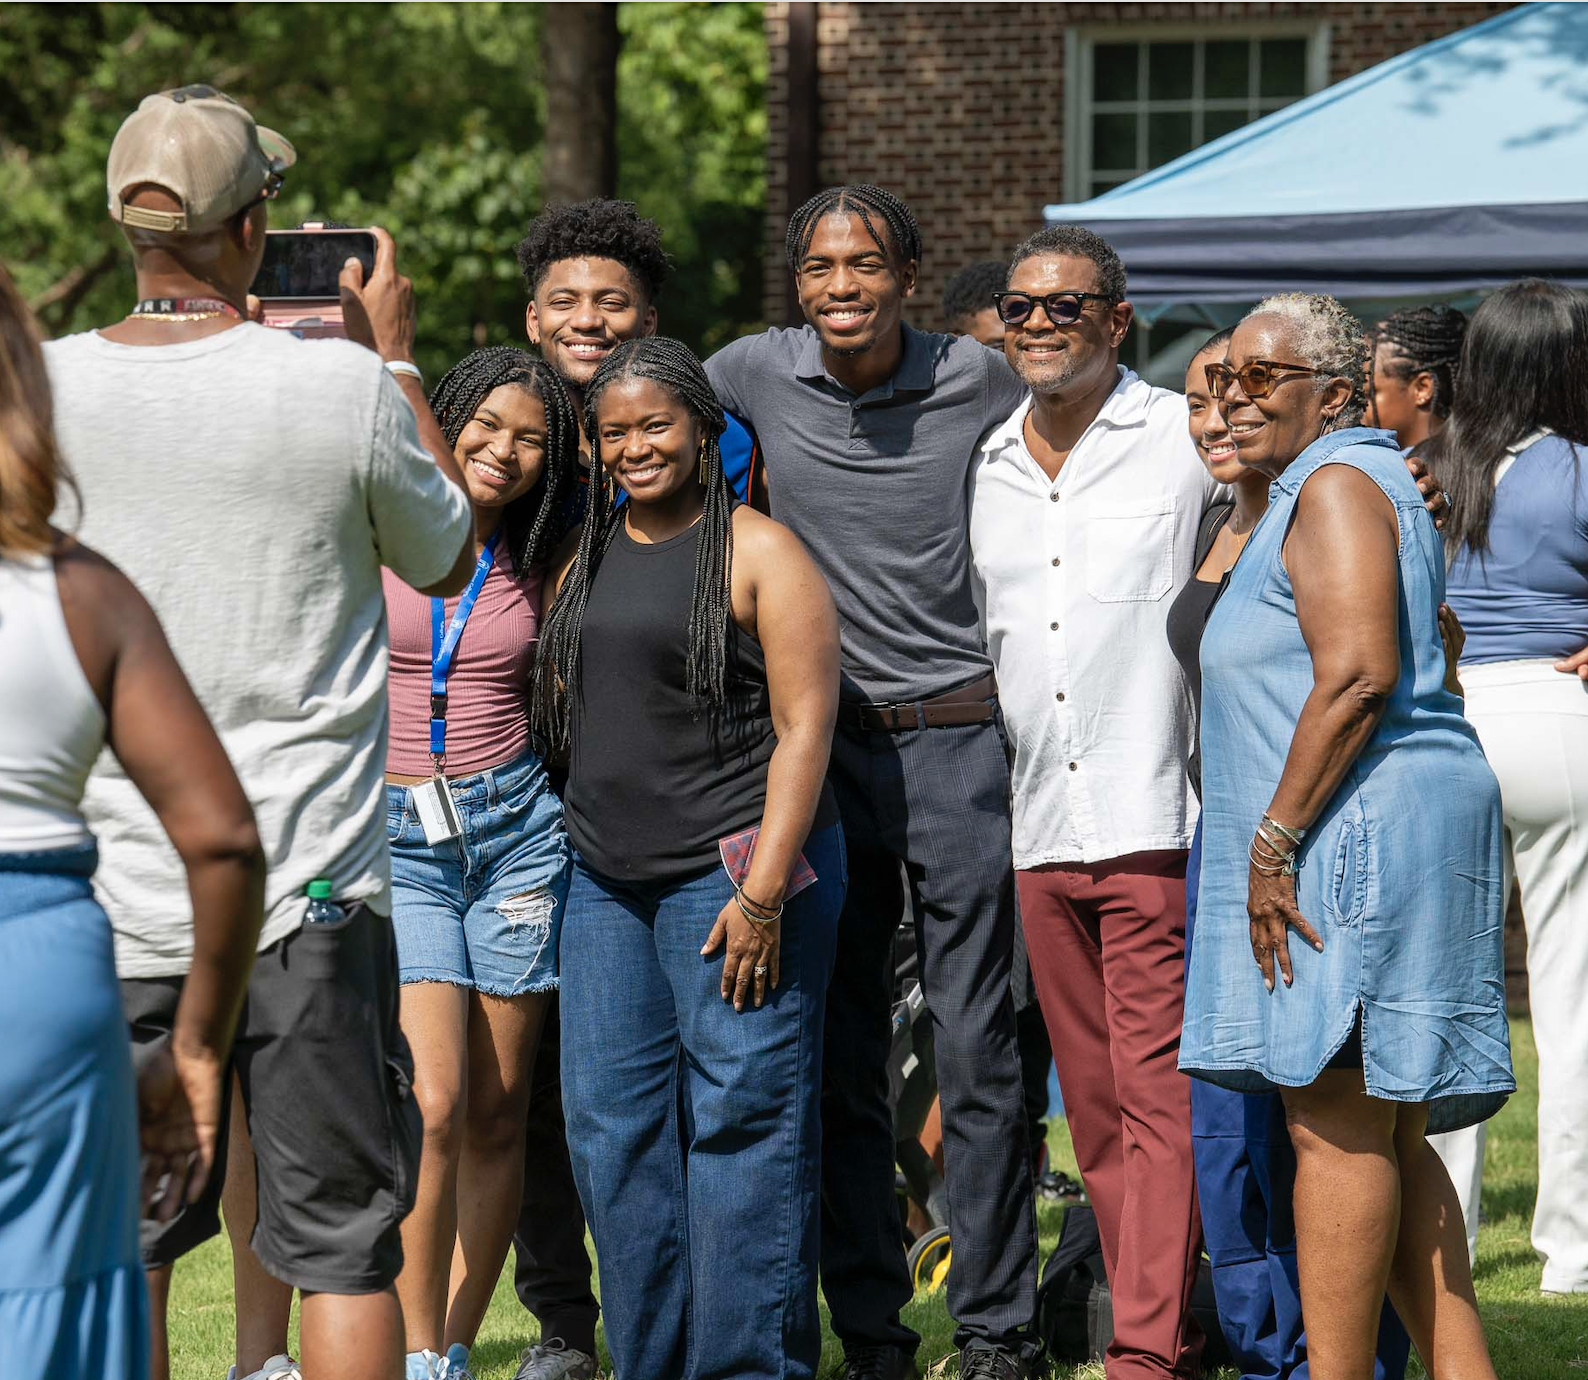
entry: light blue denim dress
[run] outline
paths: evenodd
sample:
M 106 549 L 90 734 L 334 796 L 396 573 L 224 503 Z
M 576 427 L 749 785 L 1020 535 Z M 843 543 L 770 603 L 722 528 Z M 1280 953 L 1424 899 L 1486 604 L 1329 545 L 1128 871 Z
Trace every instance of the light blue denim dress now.
M 1436 614 L 1445 589 L 1442 542 L 1396 447 L 1385 432 L 1354 428 L 1326 435 L 1309 447 L 1270 488 L 1270 501 L 1208 622 L 1201 646 L 1204 843 L 1196 943 L 1189 972 L 1180 1068 L 1243 1093 L 1310 1085 L 1351 1034 L 1360 1012 L 1365 1086 L 1374 1097 L 1430 1105 L 1428 1132 L 1457 1129 L 1492 1116 L 1515 1086 L 1510 1061 L 1503 972 L 1500 799 L 1498 786 L 1458 700 L 1443 687 L 1444 659 Z M 1372 478 L 1393 502 L 1399 526 L 1399 679 L 1373 735 L 1307 834 L 1296 879 L 1298 908 L 1324 939 L 1322 954 L 1291 934 L 1294 985 L 1266 992 L 1247 930 L 1248 845 L 1276 787 L 1314 674 L 1280 552 L 1303 482 L 1326 462 L 1350 464 Z

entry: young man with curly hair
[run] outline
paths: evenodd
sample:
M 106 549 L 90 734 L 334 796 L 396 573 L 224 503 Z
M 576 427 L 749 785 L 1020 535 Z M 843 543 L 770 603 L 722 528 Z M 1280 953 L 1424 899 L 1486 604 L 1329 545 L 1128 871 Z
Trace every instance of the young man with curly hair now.
M 658 322 L 656 300 L 672 271 L 657 222 L 639 215 L 633 202 L 596 199 L 550 210 L 535 219 L 517 248 L 517 259 L 531 295 L 525 311 L 528 339 L 562 378 L 582 415 L 582 393 L 600 363 L 620 342 L 656 334 Z M 739 420 L 731 416 L 720 442 L 725 474 L 735 495 L 745 500 L 758 458 L 753 437 Z

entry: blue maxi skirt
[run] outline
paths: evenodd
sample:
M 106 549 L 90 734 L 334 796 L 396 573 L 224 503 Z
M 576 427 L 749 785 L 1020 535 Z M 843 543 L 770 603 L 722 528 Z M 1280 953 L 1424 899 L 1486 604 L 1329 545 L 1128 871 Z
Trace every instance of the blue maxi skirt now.
M 52 1380 L 145 1380 L 149 1345 L 146 1295 L 138 1251 L 138 1145 L 134 1083 L 128 1038 L 113 961 L 110 924 L 92 894 L 90 880 L 98 855 L 90 847 L 41 855 L 0 854 L 0 1355 L 3 1374 Z

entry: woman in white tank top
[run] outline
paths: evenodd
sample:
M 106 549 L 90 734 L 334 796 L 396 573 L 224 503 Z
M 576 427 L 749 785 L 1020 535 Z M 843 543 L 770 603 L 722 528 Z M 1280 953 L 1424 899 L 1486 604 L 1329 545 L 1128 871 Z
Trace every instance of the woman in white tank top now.
M 261 920 L 264 863 L 250 809 L 224 752 L 146 604 L 115 567 L 50 526 L 59 471 L 45 371 L 30 318 L 9 277 L 0 268 L 0 1167 L 0 1330 L 9 1374 L 77 1380 L 143 1380 L 149 1365 L 147 1308 L 138 1250 L 139 1207 L 166 1218 L 201 1187 L 214 1151 L 222 1075 Z M 110 925 L 91 892 L 97 850 L 78 807 L 87 773 L 107 743 L 154 809 L 186 866 L 195 917 L 195 958 L 171 1042 L 134 1078 L 112 957 Z M 140 1138 L 145 1190 L 139 1192 Z

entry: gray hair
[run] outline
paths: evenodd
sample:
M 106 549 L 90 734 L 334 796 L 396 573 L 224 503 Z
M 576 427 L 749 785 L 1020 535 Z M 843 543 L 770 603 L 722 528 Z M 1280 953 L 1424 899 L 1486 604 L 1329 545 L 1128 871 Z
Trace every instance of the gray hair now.
M 1273 295 L 1262 300 L 1244 319 L 1269 313 L 1286 319 L 1296 329 L 1298 362 L 1316 368 L 1315 389 L 1321 393 L 1333 378 L 1343 378 L 1353 386 L 1351 396 L 1335 417 L 1324 419 L 1324 432 L 1360 425 L 1365 409 L 1365 382 L 1369 348 L 1363 326 L 1346 307 L 1330 295 L 1293 292 Z

